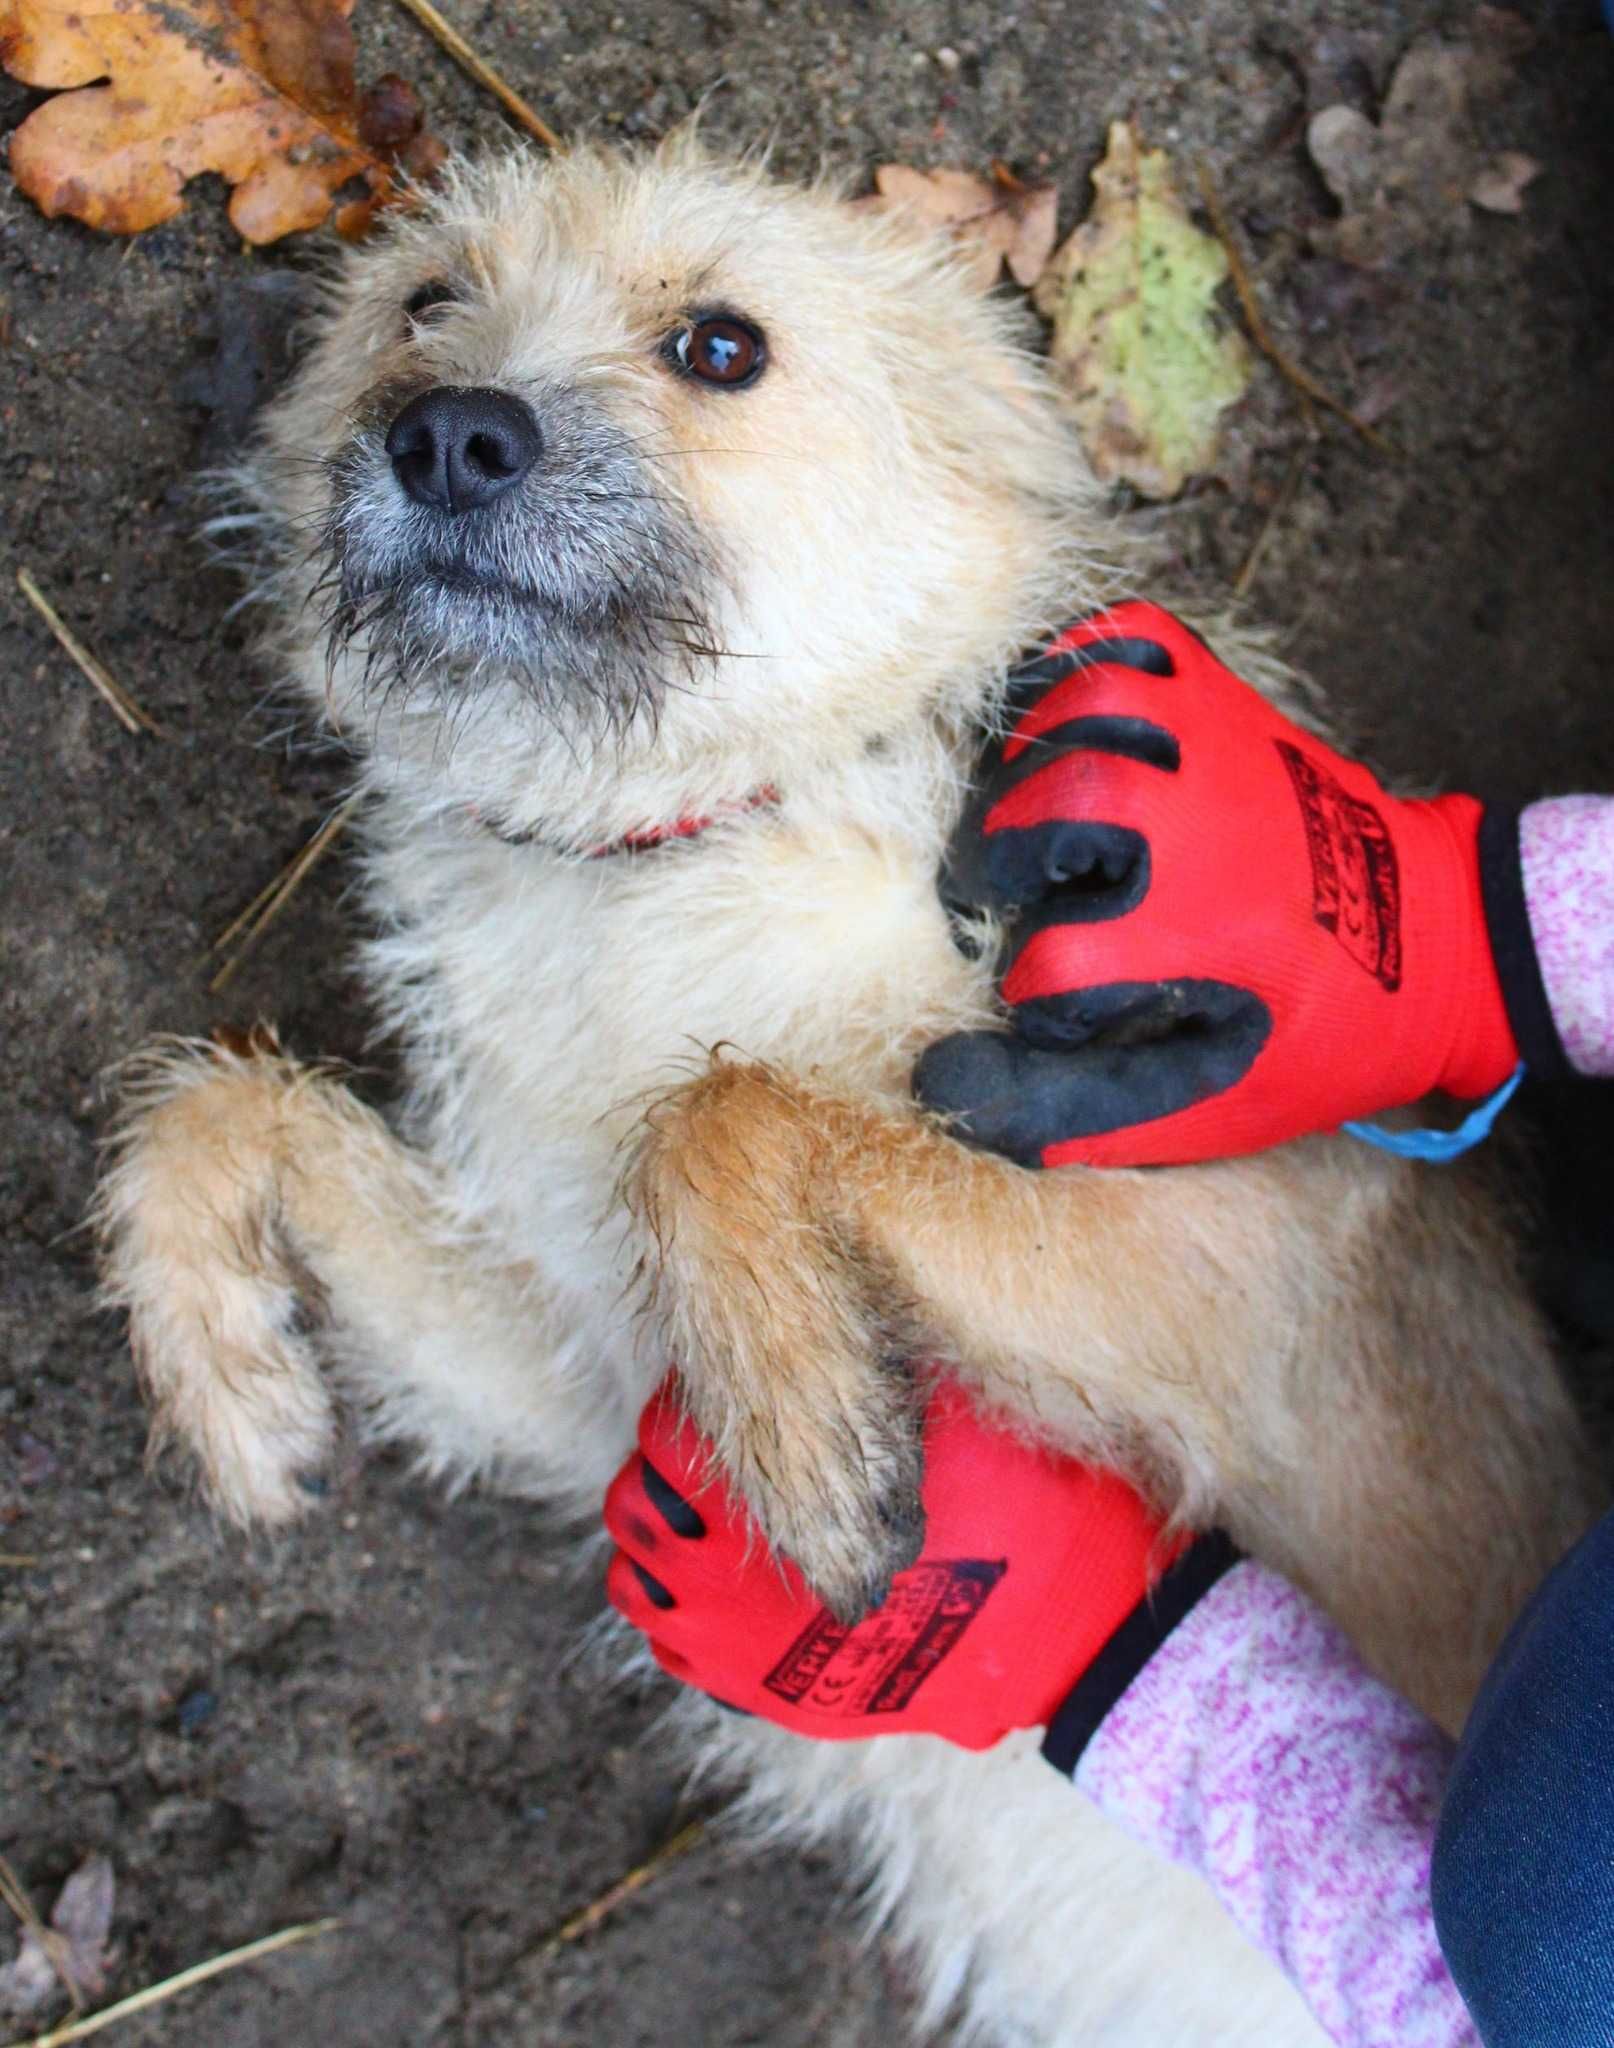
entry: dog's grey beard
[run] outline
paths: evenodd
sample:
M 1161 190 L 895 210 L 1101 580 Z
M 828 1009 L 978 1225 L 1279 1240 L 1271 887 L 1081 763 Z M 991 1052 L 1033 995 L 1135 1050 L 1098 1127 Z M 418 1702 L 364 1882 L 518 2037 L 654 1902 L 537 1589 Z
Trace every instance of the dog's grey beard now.
M 539 408 L 546 448 L 533 474 L 489 505 L 455 520 L 408 500 L 391 474 L 381 425 L 362 425 L 329 465 L 330 496 L 319 545 L 323 568 L 315 592 L 323 604 L 329 662 L 351 653 L 362 659 L 362 689 L 373 703 L 461 713 L 469 698 L 514 688 L 566 735 L 624 735 L 638 723 L 653 725 L 667 691 L 690 685 L 719 654 L 709 614 L 715 566 L 688 537 L 688 520 L 645 476 L 645 466 L 622 435 L 552 402 Z

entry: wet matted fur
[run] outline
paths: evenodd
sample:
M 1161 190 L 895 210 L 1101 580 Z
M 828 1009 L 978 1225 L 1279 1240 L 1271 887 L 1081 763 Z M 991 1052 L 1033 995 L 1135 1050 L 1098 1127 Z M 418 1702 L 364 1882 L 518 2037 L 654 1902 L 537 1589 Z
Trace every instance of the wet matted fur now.
M 989 960 L 959 951 L 935 894 L 939 859 L 1013 656 L 1075 612 L 1154 584 L 1148 557 L 1111 521 L 1010 305 L 981 297 L 935 244 L 682 139 L 649 156 L 514 157 L 458 172 L 431 205 L 340 269 L 310 353 L 242 476 L 269 658 L 354 748 L 364 789 L 369 985 L 405 1050 L 411 1089 L 395 1127 L 279 1049 L 159 1048 L 140 1065 L 100 1203 L 109 1293 L 124 1306 L 160 1433 L 189 1447 L 211 1499 L 236 1520 L 274 1522 L 304 1511 L 343 1404 L 447 1478 L 513 1488 L 591 1519 L 669 1355 L 683 1363 L 695 1412 L 771 1535 L 843 1612 L 870 1600 L 917 1542 L 915 1398 L 898 1356 L 945 1357 L 990 1406 L 1059 1444 L 1120 1465 L 1185 1520 L 1216 1521 L 1326 1602 L 1381 1670 L 1453 1724 L 1511 1612 L 1595 1508 L 1584 1450 L 1498 1210 L 1473 1182 L 1329 1139 L 1190 1171 L 1029 1174 L 964 1148 L 908 1102 L 911 1060 L 936 1035 L 994 1019 Z M 1148 1858 L 1050 1774 L 1028 1736 L 978 1757 L 925 1737 L 815 1746 L 686 1701 L 681 1722 L 764 1827 L 835 1839 L 919 1957 L 927 2027 L 951 2013 L 990 2043 L 1315 2044 L 1317 2029 L 1197 1882 Z M 450 522 L 405 499 L 383 446 L 397 408 L 439 384 L 497 388 L 531 404 L 545 443 L 534 471 L 472 517 Z M 714 311 L 756 324 L 769 358 L 754 387 L 715 391 L 678 374 L 667 337 Z M 1304 701 L 1254 637 L 1216 624 L 1218 651 L 1294 707 Z M 697 838 L 598 859 L 599 845 L 687 816 L 717 820 Z

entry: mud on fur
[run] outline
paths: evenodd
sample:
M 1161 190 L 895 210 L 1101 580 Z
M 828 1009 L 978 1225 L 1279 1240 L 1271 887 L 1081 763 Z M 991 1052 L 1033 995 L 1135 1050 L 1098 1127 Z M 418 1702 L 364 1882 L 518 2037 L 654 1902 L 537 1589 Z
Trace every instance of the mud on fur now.
M 955 948 L 934 888 L 939 859 L 1013 656 L 1074 613 L 1139 590 L 1195 612 L 1106 510 L 1010 305 L 982 297 L 931 241 L 683 139 L 650 156 L 512 157 L 471 168 L 333 279 L 312 351 L 241 474 L 267 661 L 360 754 L 371 934 L 361 954 L 382 1024 L 405 1045 L 409 1094 L 393 1124 L 290 1055 L 174 1045 L 145 1056 L 99 1200 L 108 1295 L 124 1307 L 161 1436 L 186 1446 L 215 1505 L 243 1523 L 300 1515 L 344 1411 L 448 1481 L 505 1486 L 592 1522 L 647 1394 L 675 1354 L 696 1416 L 770 1535 L 843 1613 L 867 1603 L 915 1542 L 916 1402 L 890 1348 L 949 1359 L 984 1402 L 1051 1440 L 1124 1469 L 1184 1521 L 1216 1522 L 1325 1602 L 1389 1679 L 1452 1726 L 1517 1604 L 1595 1511 L 1599 1491 L 1499 1210 L 1482 1185 L 1328 1139 L 1174 1174 L 1030 1174 L 964 1149 L 909 1106 L 906 1076 L 926 1042 L 996 1016 L 988 969 Z M 982 2043 L 1316 2044 L 1316 2026 L 1193 1878 L 1158 1865 L 1050 1779 L 1028 1737 L 975 1756 L 923 1737 L 815 1746 L 683 1701 L 689 1751 L 734 1782 L 759 1830 L 830 1839 L 916 1954 L 925 2030 L 951 2016 Z M 1225 659 L 1280 697 L 1304 701 L 1256 636 L 1199 615 Z M 690 816 L 716 820 L 696 838 L 598 860 L 589 851 Z M 727 369 L 759 337 L 762 369 L 729 385 L 690 369 L 699 346 Z

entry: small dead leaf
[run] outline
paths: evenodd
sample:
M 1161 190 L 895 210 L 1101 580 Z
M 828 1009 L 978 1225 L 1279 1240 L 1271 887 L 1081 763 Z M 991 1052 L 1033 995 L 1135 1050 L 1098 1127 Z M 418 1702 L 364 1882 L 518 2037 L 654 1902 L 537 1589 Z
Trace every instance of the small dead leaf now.
M 1317 113 L 1308 124 L 1307 142 L 1310 155 L 1347 219 L 1372 206 L 1383 180 L 1380 130 L 1364 113 L 1343 104 L 1336 104 Z
M 357 130 L 365 145 L 379 154 L 395 154 L 420 133 L 424 125 L 424 112 L 414 88 L 397 73 L 386 73 L 364 95 L 359 104 Z
M 387 73 L 375 82 L 359 102 L 358 130 L 361 141 L 382 159 L 397 164 L 416 182 L 427 182 L 440 171 L 447 158 L 446 145 L 426 130 L 424 109 L 413 87 L 397 73 Z
M 188 179 L 210 170 L 233 184 L 230 220 L 247 240 L 262 244 L 321 223 L 342 187 L 363 186 L 365 195 L 342 206 L 337 224 L 347 233 L 363 232 L 378 208 L 397 199 L 396 162 L 420 175 L 437 147 L 425 134 L 412 94 L 401 80 L 383 79 L 360 107 L 355 86 L 350 0 L 0 0 L 0 59 L 11 74 L 31 85 L 64 89 L 25 118 L 11 136 L 10 164 L 18 186 L 50 216 L 67 213 L 104 232 L 133 233 L 177 214 Z
M 1316 247 L 1347 262 L 1367 266 L 1388 264 L 1464 221 L 1470 203 L 1495 212 L 1520 212 L 1524 188 L 1541 167 L 1514 152 L 1488 159 L 1479 147 L 1471 116 L 1472 101 L 1502 87 L 1535 35 L 1528 23 L 1504 8 L 1479 7 L 1465 36 L 1453 40 L 1429 34 L 1414 41 L 1397 66 L 1376 125 L 1354 105 L 1338 104 L 1324 108 L 1307 125 L 1307 145 L 1313 160 L 1341 209 L 1341 217 L 1312 236 Z
M 901 209 L 919 220 L 951 234 L 970 254 L 972 272 L 983 291 L 995 286 L 1006 261 L 1016 282 L 1028 288 L 1042 272 L 1057 237 L 1057 191 L 1053 186 L 1026 186 L 1002 163 L 994 163 L 990 179 L 962 170 L 919 171 L 905 165 L 884 165 L 875 170 L 876 195 L 855 203 L 869 210 Z
M 112 1862 L 104 1855 L 90 1857 L 68 1878 L 52 1912 L 51 1927 L 66 1943 L 65 1965 L 81 1997 L 88 2001 L 99 1998 L 105 1991 L 109 1954 L 109 1938 L 115 1899 L 115 1881 Z
M 1517 215 L 1523 212 L 1525 190 L 1544 169 L 1540 162 L 1521 152 L 1506 151 L 1490 159 L 1483 165 L 1468 194 L 1471 203 L 1483 210 L 1500 214 Z
M 79 2005 L 99 1999 L 105 1991 L 109 1964 L 109 1936 L 115 1900 L 115 1877 L 110 1859 L 103 1855 L 88 1857 L 66 1880 L 45 1929 L 25 1925 L 18 1957 L 0 1971 L 0 2004 L 9 2004 L 19 2013 L 35 2011 L 46 2003 L 59 1982 Z
M 1131 122 L 1116 122 L 1110 128 L 1107 155 L 1093 173 L 1095 199 L 1090 213 L 1051 261 L 1035 289 L 1035 304 L 1054 322 L 1051 356 L 1096 472 L 1103 480 L 1124 481 L 1152 498 L 1169 498 L 1215 461 L 1221 413 L 1242 395 L 1250 379 L 1250 350 L 1214 301 L 1228 271 L 1220 242 L 1193 227 L 1163 150 L 1143 150 Z
M 8 2010 L 20 2016 L 35 2012 L 48 2003 L 57 1991 L 61 1981 L 42 1943 L 31 1928 L 24 1930 L 19 1951 L 12 1962 L 0 1968 L 0 2011 Z

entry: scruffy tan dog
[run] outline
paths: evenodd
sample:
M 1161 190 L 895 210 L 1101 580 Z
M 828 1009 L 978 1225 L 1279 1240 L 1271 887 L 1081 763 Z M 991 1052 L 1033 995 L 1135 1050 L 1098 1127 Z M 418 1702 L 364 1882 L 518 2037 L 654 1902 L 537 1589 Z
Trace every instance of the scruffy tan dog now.
M 108 1276 L 158 1416 L 231 1518 L 274 1524 L 304 1510 L 343 1403 L 451 1481 L 483 1480 L 593 1516 L 668 1357 L 767 1532 L 844 1612 L 866 1604 L 917 1542 L 915 1395 L 895 1357 L 945 1356 L 984 1400 L 1067 1447 L 1119 1464 L 1190 1521 L 1218 1521 L 1329 1604 L 1381 1669 L 1452 1723 L 1511 1611 L 1592 1510 L 1581 1443 L 1499 1220 L 1460 1180 L 1331 1139 L 1192 1171 L 1031 1174 L 964 1148 L 910 1105 L 911 1062 L 938 1035 L 995 1019 L 990 966 L 955 947 L 935 889 L 939 861 L 1009 662 L 1042 633 L 1108 598 L 1157 586 L 1112 524 L 1009 306 L 974 294 L 949 256 L 913 231 L 705 156 L 687 139 L 648 157 L 515 158 L 458 174 L 427 210 L 345 264 L 309 360 L 270 416 L 245 480 L 272 656 L 361 756 L 373 935 L 363 957 L 386 1024 L 405 1044 L 412 1089 L 396 1132 L 324 1070 L 202 1047 L 159 1052 L 145 1065 L 101 1200 Z M 1198 1883 L 1145 1857 L 1049 1773 L 1027 1737 L 972 1756 L 925 1737 L 817 1746 L 687 1701 L 684 1720 L 775 1822 L 845 1838 L 921 1956 L 928 2027 L 954 2009 L 992 2043 L 1297 2044 L 1320 2039 L 1287 1985 L 1239 1941 Z M 1220 652 L 1276 691 L 1286 684 L 1252 642 L 1213 628 Z

